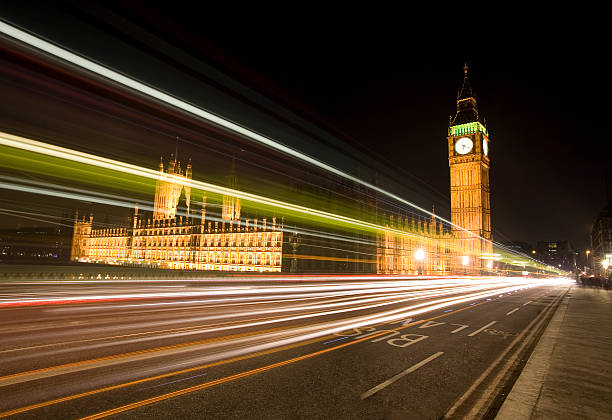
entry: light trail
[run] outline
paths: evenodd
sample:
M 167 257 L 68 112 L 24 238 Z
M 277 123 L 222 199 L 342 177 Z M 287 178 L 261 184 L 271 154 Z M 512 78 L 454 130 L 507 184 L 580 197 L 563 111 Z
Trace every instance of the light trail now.
M 103 301 L 116 301 L 134 299 L 144 300 L 149 299 L 199 297 L 204 297 L 226 295 L 254 295 L 277 294 L 281 292 L 285 296 L 290 293 L 339 291 L 344 290 L 354 290 L 361 291 L 366 290 L 391 291 L 395 292 L 408 289 L 427 287 L 437 287 L 442 286 L 447 287 L 479 283 L 496 285 L 504 283 L 532 284 L 533 280 L 520 278 L 503 278 L 495 277 L 490 280 L 469 277 L 463 280 L 455 279 L 451 281 L 442 278 L 430 280 L 410 280 L 402 284 L 400 276 L 392 277 L 398 280 L 391 282 L 385 282 L 375 276 L 355 276 L 359 279 L 373 279 L 371 283 L 359 283 L 291 286 L 280 285 L 276 286 L 260 286 L 252 285 L 227 289 L 212 288 L 199 291 L 173 291 L 150 293 L 130 293 L 95 295 L 80 295 L 65 297 L 32 298 L 20 300 L 0 299 L 0 307 L 59 304 L 96 302 Z M 316 281 L 333 280 L 339 276 L 318 276 Z M 269 277 L 270 280 L 275 280 L 279 277 Z M 237 277 L 234 281 L 239 281 Z
M 159 172 L 157 171 L 118 161 L 25 138 L 0 132 L 0 145 L 60 159 L 130 175 L 155 181 L 159 180 Z M 403 236 L 418 237 L 416 235 L 400 230 L 323 211 L 289 203 L 201 181 L 189 180 L 173 175 L 165 174 L 165 180 L 209 192 L 234 197 L 275 208 L 286 210 L 310 216 L 315 216 L 330 221 L 344 223 L 354 227 L 377 231 L 384 231 Z M 73 192 L 59 192 L 45 193 L 45 188 L 22 186 L 23 190 L 43 194 L 50 194 L 70 199 L 87 200 L 125 207 L 127 203 L 108 198 L 86 196 Z M 15 183 L 0 183 L 0 188 L 6 188 L 16 190 L 20 188 Z
M 477 235 L 399 196 L 368 182 L 340 170 L 322 161 L 287 146 L 281 142 L 260 134 L 241 125 L 178 98 L 127 76 L 45 40 L 18 28 L 0 19 L 0 32 L 6 36 L 42 52 L 127 88 L 215 125 L 291 157 L 358 184 L 433 217 L 478 239 L 509 251 L 507 248 Z M 537 267 L 541 269 L 543 264 L 528 256 L 529 260 Z M 357 226 L 379 229 L 371 224 L 361 224 L 358 221 Z M 409 236 L 406 232 L 386 229 L 400 235 Z M 320 213 L 319 217 L 326 217 L 330 214 Z M 356 222 L 347 218 L 344 222 L 351 223 Z
M 165 320 L 157 322 L 149 321 L 130 324 L 130 328 L 170 326 L 176 324 L 195 323 L 199 324 L 204 321 L 212 321 L 241 318 L 289 312 L 301 312 L 310 311 L 304 318 L 323 316 L 335 313 L 343 313 L 396 304 L 419 299 L 461 293 L 469 291 L 483 289 L 476 287 L 453 289 L 449 288 L 437 291 L 424 290 L 419 292 L 397 293 L 386 293 L 382 296 L 374 295 L 368 292 L 362 293 L 351 293 L 350 297 L 344 297 L 340 299 L 329 299 L 339 295 L 337 294 L 316 296 L 322 303 L 301 306 L 302 296 L 295 300 L 293 306 L 275 306 L 265 310 L 255 308 L 245 312 L 228 311 L 227 313 L 201 317 L 183 317 L 179 319 Z M 229 327 L 223 324 L 222 329 L 203 329 L 199 327 L 190 328 L 189 332 L 180 335 L 193 335 L 237 327 L 242 328 L 246 326 L 241 321 L 229 322 Z M 219 305 L 209 306 L 206 300 L 197 305 L 197 310 L 208 309 L 228 309 L 232 306 L 245 305 L 242 303 L 226 303 Z M 105 328 L 93 328 L 86 326 L 81 329 L 82 334 L 92 335 L 105 330 Z M 260 300 L 256 302 L 249 302 L 250 305 L 264 306 L 278 303 L 278 301 Z M 265 323 L 283 322 L 294 319 L 277 316 L 267 319 Z M 343 306 L 342 310 L 330 312 L 311 312 L 317 309 L 329 309 Z M 104 309 L 111 309 L 115 311 L 119 309 L 115 304 Z M 379 304 L 366 306 L 362 304 L 372 302 L 383 302 Z M 133 342 L 126 341 L 112 344 L 129 344 Z M 371 297 L 364 299 L 359 297 L 364 294 Z M 48 338 L 55 338 L 57 333 L 52 333 Z M 8 329 L 2 328 L 0 333 L 6 333 Z M 283 303 L 293 301 L 290 299 L 284 299 Z M 0 351 L 0 353 L 15 351 L 11 349 L 6 351 Z M 232 302 L 241 299 L 233 299 Z M 7 345 L 8 340 L 3 344 Z M 156 337 L 156 339 L 165 337 Z
M 335 339 L 353 336 L 356 330 L 382 325 L 375 333 L 396 335 L 403 328 L 484 304 L 495 302 L 519 291 L 541 286 L 554 286 L 568 281 L 560 279 L 544 279 L 481 277 L 463 277 L 420 279 L 390 276 L 306 276 L 317 283 L 304 283 L 287 276 L 284 282 L 270 283 L 278 276 L 264 276 L 259 280 L 250 279 L 249 285 L 208 284 L 196 291 L 159 288 L 132 282 L 134 289 L 127 293 L 109 291 L 101 295 L 94 289 L 89 297 L 78 286 L 92 282 L 74 282 L 64 288 L 50 290 L 46 296 L 29 295 L 22 300 L 39 299 L 44 302 L 51 299 L 92 298 L 85 303 L 77 305 L 45 305 L 40 315 L 27 321 L 37 325 L 45 322 L 49 328 L 41 330 L 29 330 L 28 325 L 15 321 L 22 328 L 11 332 L 13 322 L 9 321 L 0 331 L 4 364 L 0 370 L 0 388 L 35 381 L 50 381 L 59 376 L 66 389 L 73 389 L 82 376 L 77 372 L 95 372 L 96 384 L 90 384 L 87 391 L 42 402 L 32 401 L 31 409 L 173 375 L 201 370 L 203 366 L 213 366 L 322 342 L 336 347 Z M 139 303 L 99 305 L 96 297 L 144 296 L 146 315 L 137 311 Z M 180 305 L 172 308 L 187 310 L 168 317 L 165 304 Z M 106 287 L 126 287 L 128 282 L 105 282 Z M 35 368 L 28 370 L 12 371 L 12 366 L 26 366 L 30 364 Z M 90 321 L 69 326 L 62 322 L 85 319 Z M 74 359 L 79 354 L 101 356 L 91 359 Z M 93 310 L 83 315 L 88 318 L 75 318 L 81 310 L 89 308 Z M 126 353 L 115 353 L 119 349 L 136 349 Z M 33 400 L 36 395 L 31 395 L 22 401 Z M 48 359 L 60 364 L 49 366 Z M 15 348 L 22 341 L 27 347 Z M 21 283 L 11 282 L 12 287 L 18 287 Z M 152 299 L 160 295 L 159 304 Z
M 329 172 L 369 188 L 397 201 L 412 207 L 429 215 L 434 216 L 431 212 L 377 186 L 355 177 L 319 160 L 286 146 L 280 142 L 267 137 L 212 113 L 124 75 L 28 33 L 0 20 L 0 33 L 17 40 L 41 51 L 126 87 L 219 126 L 275 150 Z M 452 225 L 452 223 L 442 218 L 436 217 Z
M 500 293 L 516 290 L 516 285 L 505 288 L 473 293 L 464 296 L 438 299 L 369 315 L 328 322 L 296 328 L 291 328 L 285 331 L 275 332 L 270 335 L 262 334 L 255 336 L 247 336 L 247 341 L 255 338 L 259 341 L 265 339 L 266 343 L 257 345 L 253 347 L 245 347 L 244 338 L 240 338 L 238 343 L 233 341 L 232 347 L 240 347 L 198 360 L 198 362 L 215 360 L 215 358 L 226 358 L 270 348 L 321 337 L 340 332 L 349 329 L 353 329 L 368 326 L 374 324 L 391 322 L 420 314 L 474 300 L 495 296 Z M 213 348 L 228 344 L 220 340 L 216 340 L 211 343 L 196 342 L 132 353 L 125 355 L 115 355 L 100 359 L 95 359 L 90 363 L 78 362 L 79 369 L 100 367 L 99 362 L 103 360 L 106 366 L 110 363 L 106 360 L 112 360 L 111 364 L 124 363 L 124 359 L 133 357 L 137 360 Z M 199 330 L 197 333 L 209 333 L 268 325 L 273 323 L 293 321 L 315 317 L 344 313 L 380 307 L 385 304 L 372 304 L 341 310 L 329 310 L 308 314 L 291 316 L 280 319 L 265 320 Z M 40 378 L 39 372 L 62 371 L 66 367 L 72 373 L 74 364 L 68 364 L 19 374 L 0 377 L 0 387 L 15 384 L 16 377 L 36 379 Z M 111 344 L 123 346 L 130 343 L 157 340 L 164 337 L 157 336 L 134 340 L 122 340 Z M 89 346 L 72 348 L 71 351 L 83 351 L 101 347 L 102 345 Z M 39 357 L 50 357 L 64 352 L 44 352 L 37 355 Z M 169 335 L 168 338 L 194 334 L 197 332 L 190 331 Z M 7 357 L 4 362 L 10 363 L 23 359 L 20 357 Z M 412 298 L 395 301 L 389 303 L 400 303 L 416 299 Z M 424 297 L 443 296 L 444 292 L 430 295 Z
M 143 325 L 147 327 L 216 320 L 240 318 L 287 312 L 293 312 L 297 315 L 285 317 L 279 317 L 261 318 L 256 320 L 236 321 L 211 327 L 190 329 L 186 331 L 175 331 L 170 334 L 151 337 L 121 340 L 107 343 L 76 347 L 36 354 L 36 357 L 48 357 L 75 351 L 89 351 L 111 346 L 123 346 L 131 344 L 148 342 L 168 338 L 182 337 L 263 326 L 267 325 L 314 318 L 340 314 L 346 314 L 419 300 L 450 295 L 464 294 L 470 292 L 491 289 L 491 287 L 474 287 L 445 291 L 392 295 L 393 299 L 389 300 L 389 297 L 364 299 L 338 303 L 336 302 L 316 305 L 274 308 L 267 310 L 258 310 L 195 318 L 184 318 L 171 322 L 156 323 L 150 322 Z M 6 357 L 5 362 L 10 363 L 29 357 L 27 356 Z M 493 294 L 471 294 L 472 298 L 492 296 L 500 292 L 497 288 Z M 408 308 L 416 308 L 431 305 L 431 302 L 409 306 Z M 89 335 L 95 332 L 88 328 L 84 328 L 81 333 Z M 433 302 L 453 302 L 455 298 L 437 300 Z M 330 310 L 336 307 L 344 307 L 337 310 Z M 305 311 L 312 311 L 306 314 L 298 314 Z M 323 311 L 311 312 L 319 308 Z M 437 305 L 432 309 L 440 309 Z M 398 312 L 390 310 L 390 314 Z M 138 327 L 138 325 L 130 325 L 130 327 Z M 407 306 L 398 311 L 406 310 Z M 382 303 L 371 303 L 382 301 Z M 411 297 L 401 298 L 405 296 Z
M 122 300 L 128 296 L 145 300 L 157 298 L 178 298 L 200 296 L 201 300 L 172 302 L 173 305 L 191 305 L 195 303 L 197 310 L 223 308 L 227 313 L 196 317 L 182 317 L 180 319 L 157 322 L 150 321 L 130 324 L 130 328 L 169 326 L 182 323 L 197 323 L 283 313 L 292 312 L 297 315 L 286 317 L 278 316 L 255 322 L 237 322 L 211 328 L 192 329 L 188 331 L 157 338 L 183 336 L 270 324 L 359 311 L 407 302 L 411 300 L 439 297 L 493 289 L 493 295 L 507 292 L 499 286 L 512 287 L 514 291 L 524 287 L 553 283 L 549 281 L 526 281 L 522 279 L 507 279 L 499 281 L 467 279 L 462 282 L 456 281 L 440 284 L 439 279 L 429 281 L 407 282 L 394 282 L 393 287 L 387 282 L 335 284 L 320 286 L 312 286 L 288 287 L 284 286 L 268 287 L 234 288 L 191 293 L 177 292 L 168 293 L 112 294 L 96 296 L 59 297 L 53 299 L 49 297 L 35 300 L 41 305 L 52 303 L 92 302 Z M 104 331 L 88 326 L 80 331 L 85 334 L 90 335 Z M 19 301 L 10 301 L 11 306 L 17 302 L 27 305 L 33 302 L 31 298 Z M 316 299 L 322 303 L 302 304 L 305 298 Z M 248 299 L 248 304 L 255 307 L 246 311 L 239 309 L 244 307 L 244 299 Z M 104 309 L 120 310 L 122 308 L 111 304 Z M 270 300 L 282 296 L 283 306 L 277 306 L 279 300 Z M 228 295 L 225 299 L 216 298 L 211 300 L 211 296 Z M 129 344 L 139 341 L 124 341 L 116 344 Z M 274 305 L 267 309 L 259 309 L 267 305 Z M 146 306 L 160 306 L 149 302 Z M 80 348 L 88 351 L 93 348 Z M 308 314 L 298 315 L 300 311 Z M 238 310 L 230 309 L 235 305 Z M 284 294 L 278 294 L 279 288 Z M 73 310 L 67 309 L 69 315 Z
M 91 173 L 91 167 L 110 172 L 103 175 L 115 177 L 117 173 L 134 177 L 133 184 L 142 184 L 143 180 L 154 182 L 159 179 L 159 172 L 134 165 L 49 144 L 5 133 L 0 132 L 0 146 L 60 160 L 51 166 L 61 166 L 62 161 L 72 162 L 85 166 L 81 168 L 71 168 L 72 171 Z M 285 202 L 201 181 L 189 180 L 173 175 L 164 175 L 167 181 L 174 182 L 211 193 L 239 198 L 254 203 L 270 207 L 277 211 L 281 209 L 292 214 L 297 214 L 311 219 L 315 217 L 322 221 L 336 225 L 340 224 L 354 229 L 362 229 L 375 232 L 386 232 L 408 238 L 421 239 L 419 235 L 390 227 Z M 80 189 L 52 184 L 45 185 L 34 181 L 16 182 L 15 178 L 9 178 L 5 181 L 0 181 L 0 188 L 77 200 L 93 202 L 127 208 L 131 208 L 137 200 L 123 199 L 119 196 L 110 194 L 94 193 Z M 534 267 L 543 270 L 552 271 L 538 263 L 530 263 Z M 73 179 L 77 177 L 77 173 L 66 174 L 67 179 Z M 151 209 L 149 205 L 140 207 Z M 495 258 L 502 260 L 501 256 Z M 512 256 L 508 259 L 516 259 Z M 58 176 L 63 172 L 59 171 Z M 521 265 L 526 262 L 521 261 Z
M 90 396 L 156 380 L 172 376 L 193 372 L 200 370 L 232 363 L 295 348 L 302 345 L 312 344 L 323 340 L 319 339 L 278 348 L 215 362 L 160 374 L 153 376 L 96 389 L 34 404 L 7 411 L 0 412 L 0 418 L 34 410 L 40 408 Z M 449 314 L 443 314 L 407 324 L 400 328 L 397 328 L 398 331 L 411 326 L 421 323 L 447 316 Z M 328 348 L 323 352 L 329 352 L 350 345 L 354 345 L 373 337 L 369 336 L 366 338 L 354 341 L 345 344 L 345 345 Z M 457 312 L 473 308 L 473 306 L 469 306 L 457 310 Z M 307 357 L 320 354 L 321 352 L 309 354 Z M 484 302 L 477 304 L 472 303 L 474 306 L 483 304 Z
M 92 171 L 92 167 L 104 171 L 99 174 L 101 178 L 122 179 L 117 175 L 128 176 L 124 181 L 140 187 L 145 181 L 151 184 L 159 179 L 159 172 L 157 171 L 118 161 L 17 136 L 7 133 L 0 132 L 0 146 L 33 154 L 26 157 L 27 161 L 38 161 L 51 166 L 56 177 L 61 175 L 68 169 L 59 169 L 66 167 L 65 162 L 73 162 L 83 166 L 75 168 L 72 164 L 69 172 L 64 174 L 65 178 L 70 180 L 82 178 L 93 179 L 98 178 Z M 288 215 L 298 215 L 311 221 L 316 217 L 319 222 L 336 226 L 379 233 L 385 232 L 402 237 L 419 240 L 423 238 L 417 234 L 386 226 L 261 196 L 205 182 L 187 179 L 178 176 L 165 174 L 164 179 L 169 182 L 173 182 L 211 193 L 239 198 L 248 202 L 278 210 L 286 211 Z M 76 188 L 34 181 L 20 181 L 10 177 L 0 177 L 6 180 L 0 182 L 0 188 L 75 200 L 91 202 L 127 208 L 132 208 L 136 201 L 141 208 L 152 210 L 150 206 L 133 199 L 123 198 L 115 194 L 98 193 Z M 539 270 L 561 274 L 558 270 L 550 268 L 536 261 L 528 262 L 521 259 L 520 266 L 528 265 Z M 506 257 L 500 257 L 495 254 L 495 259 L 503 262 L 516 261 L 516 255 L 510 254 Z M 59 160 L 49 163 L 36 156 L 41 156 Z M 308 234 L 328 235 L 328 233 L 315 231 Z M 457 248 L 457 244 L 451 243 L 449 248 Z M 489 259 L 488 255 L 474 257 Z M 85 178 L 82 174 L 89 174 Z

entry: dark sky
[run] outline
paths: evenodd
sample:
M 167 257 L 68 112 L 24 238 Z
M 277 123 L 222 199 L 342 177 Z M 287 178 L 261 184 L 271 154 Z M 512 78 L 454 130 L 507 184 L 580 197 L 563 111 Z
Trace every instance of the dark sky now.
M 363 15 L 356 19 L 339 11 L 332 14 L 285 11 L 284 19 L 271 15 L 262 20 L 246 14 L 241 17 L 177 8 L 173 3 L 155 7 L 144 3 L 116 3 L 105 8 L 225 72 L 288 107 L 295 110 L 340 135 L 344 141 L 364 148 L 399 171 L 418 177 L 441 195 L 449 196 L 449 182 L 446 137 L 449 116 L 455 112 L 455 96 L 462 82 L 463 62 L 467 62 L 480 113 L 484 117 L 491 136 L 492 217 L 495 241 L 527 241 L 568 239 L 582 249 L 593 220 L 606 201 L 604 173 L 610 174 L 612 150 L 607 132 L 609 89 L 603 37 L 596 29 L 570 29 L 566 26 L 527 20 L 466 25 L 431 19 Z M 80 6 L 75 16 L 96 17 L 95 8 Z

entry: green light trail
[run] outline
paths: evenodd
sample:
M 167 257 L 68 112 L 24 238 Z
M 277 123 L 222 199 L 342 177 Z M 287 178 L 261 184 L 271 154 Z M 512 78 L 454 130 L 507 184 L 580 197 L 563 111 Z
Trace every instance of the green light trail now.
M 156 182 L 161 175 L 158 171 L 33 140 L 0 132 L 0 163 L 3 168 L 17 170 L 79 184 L 83 183 L 126 193 L 152 194 Z M 250 207 L 276 211 L 282 210 L 284 215 L 351 230 L 363 230 L 376 233 L 387 232 L 395 235 L 422 240 L 425 236 L 307 207 L 289 203 L 213 184 L 171 175 L 165 174 L 163 180 L 221 196 L 226 195 L 244 200 Z M 93 200 L 100 203 L 124 207 L 128 207 L 130 203 L 129 199 L 118 200 L 116 196 L 96 192 L 99 197 L 82 195 L 77 189 L 64 187 L 67 191 L 59 191 L 31 185 L 16 185 L 0 181 L 0 188 L 9 189 L 79 200 Z M 554 271 L 534 261 L 517 261 L 517 255 L 505 253 L 476 256 L 480 258 L 528 266 L 541 270 Z

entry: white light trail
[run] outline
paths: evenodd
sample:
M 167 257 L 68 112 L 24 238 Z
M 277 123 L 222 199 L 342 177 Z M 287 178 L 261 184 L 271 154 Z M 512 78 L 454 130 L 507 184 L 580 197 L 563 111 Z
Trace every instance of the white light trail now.
M 231 131 L 270 148 L 356 183 L 375 191 L 445 222 L 458 229 L 463 230 L 473 236 L 478 236 L 423 208 L 375 185 L 353 176 L 317 159 L 284 145 L 280 142 L 272 139 L 175 97 L 92 61 L 17 28 L 4 22 L 0 21 L 0 32 L 10 37 L 55 57 L 65 61 L 150 97 Z
M 209 288 L 196 291 L 172 291 L 148 293 L 132 293 L 89 295 L 79 295 L 56 297 L 51 296 L 19 300 L 0 300 L 0 306 L 16 306 L 22 304 L 49 304 L 79 301 L 84 303 L 88 302 L 137 299 L 186 298 L 220 296 L 232 296 L 282 294 L 288 297 L 292 293 L 332 292 L 336 293 L 348 290 L 356 291 L 361 293 L 372 292 L 397 292 L 422 288 L 453 287 L 475 285 L 524 284 L 528 285 L 541 282 L 541 280 L 518 278 L 486 278 L 480 279 L 475 278 L 439 279 L 416 281 L 403 281 L 398 280 L 391 282 L 380 281 L 375 276 L 371 276 L 372 282 L 318 284 L 299 286 L 276 285 L 272 286 L 258 286 L 254 283 L 248 287 L 218 288 Z M 323 282 L 327 278 L 333 279 L 337 276 L 319 276 L 316 280 Z M 247 281 L 254 282 L 253 278 Z M 11 284 L 20 284 L 18 281 Z M 236 282 L 241 278 L 235 278 Z
M 48 144 L 6 133 L 0 132 L 0 145 L 28 151 L 40 154 L 93 166 L 153 180 L 157 180 L 160 172 L 138 166 Z M 222 195 L 230 196 L 298 213 L 320 217 L 324 219 L 346 223 L 355 227 L 385 231 L 404 236 L 417 237 L 417 235 L 403 231 L 323 211 L 284 202 L 245 192 L 200 181 L 186 179 L 172 175 L 165 175 L 166 180 Z M 37 193 L 75 199 L 85 199 L 82 194 L 58 191 L 44 191 L 44 188 L 23 186 L 21 190 Z M 125 207 L 126 203 L 115 200 L 85 196 L 97 202 Z M 0 182 L 0 188 L 18 190 L 18 186 L 12 183 Z
M 457 229 L 461 230 L 469 235 L 503 248 L 508 249 L 495 243 L 477 235 L 397 195 L 338 169 L 322 161 L 287 146 L 276 140 L 272 139 L 215 114 L 127 76 L 40 38 L 5 22 L 0 19 L 0 33 L 56 58 L 64 61 L 128 88 L 214 124 L 270 148 L 361 185 L 438 219 Z M 394 233 L 406 235 L 406 232 L 399 231 Z M 541 264 L 536 260 L 529 257 L 534 263 Z
M 46 318 L 50 313 L 43 308 L 45 318 L 40 329 L 30 330 L 26 324 L 19 327 L 27 336 L 27 346 L 19 347 L 11 343 L 23 345 L 23 336 L 7 335 L 0 348 L 3 359 L 6 363 L 17 362 L 27 366 L 28 360 L 63 360 L 64 355 L 98 350 L 104 357 L 40 368 L 0 377 L 0 387 L 109 366 L 122 364 L 121 372 L 168 372 L 182 365 L 189 366 L 232 358 L 304 343 L 331 335 L 353 338 L 355 329 L 370 328 L 382 340 L 400 334 L 402 327 L 391 327 L 398 322 L 470 302 L 474 306 L 514 292 L 540 286 L 567 284 L 567 279 L 543 279 L 483 277 L 418 280 L 391 280 L 394 276 L 385 276 L 383 281 L 376 281 L 377 276 L 316 276 L 318 284 L 270 284 L 268 280 L 278 277 L 265 277 L 246 286 L 208 286 L 198 292 L 199 300 L 192 291 L 150 292 L 150 284 L 139 294 L 138 284 L 132 293 L 92 294 L 91 299 L 124 296 L 160 297 L 175 299 L 184 296 L 189 298 L 183 309 L 199 311 L 189 317 L 188 312 L 170 317 L 165 313 L 143 315 L 140 311 L 127 312 L 112 304 L 105 307 L 98 318 L 94 315 L 82 324 L 61 328 L 73 315 L 58 312 L 59 318 Z M 87 298 L 80 287 L 76 286 L 71 290 L 43 290 L 47 295 L 73 293 L 60 299 Z M 134 344 L 143 350 L 110 355 L 104 351 L 124 348 Z M 244 298 L 259 298 L 259 305 L 239 306 Z M 122 318 L 120 332 L 116 323 L 109 323 L 109 313 L 112 318 Z M 159 363 L 161 357 L 170 357 L 172 364 Z M 269 299 L 284 296 L 281 306 Z M 315 301 L 306 304 L 303 297 L 314 297 Z M 11 325 L 0 328 L 0 333 L 10 331 Z M 65 381 L 78 380 L 76 376 L 65 376 Z M 111 379 L 116 383 L 117 377 L 111 368 Z M 37 297 L 49 301 L 53 296 Z M 170 340 L 171 345 L 165 345 L 163 340 Z M 230 308 L 231 302 L 239 305 Z M 369 336 L 368 332 L 358 338 Z M 324 283 L 327 278 L 333 283 Z M 350 281 L 334 282 L 341 279 Z

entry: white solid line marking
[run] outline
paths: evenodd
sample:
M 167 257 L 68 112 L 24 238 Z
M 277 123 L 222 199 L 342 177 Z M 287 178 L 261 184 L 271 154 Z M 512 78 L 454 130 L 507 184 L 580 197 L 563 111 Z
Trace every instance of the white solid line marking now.
M 382 383 L 367 391 L 361 395 L 361 401 L 369 397 L 384 388 L 406 375 L 410 373 L 415 371 L 426 364 L 442 355 L 445 352 L 438 352 L 416 364 Z
M 531 300 L 523 304 L 523 306 L 527 305 L 532 302 Z
M 488 324 L 487 324 L 479 329 L 467 335 L 470 337 L 474 336 L 476 335 L 490 326 L 496 323 L 496 321 L 493 321 Z
M 512 310 L 507 313 L 506 315 L 510 315 L 520 309 L 518 308 L 516 308 Z

